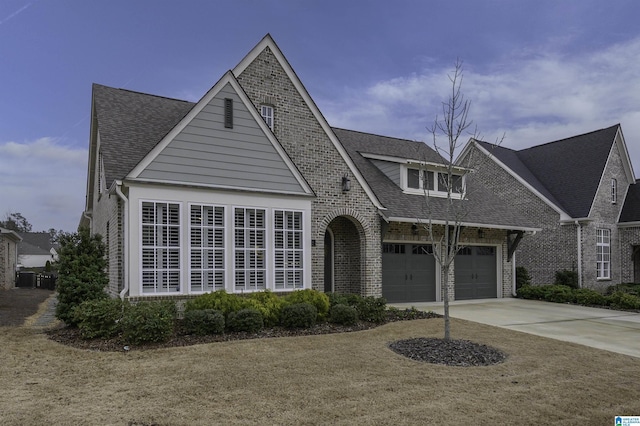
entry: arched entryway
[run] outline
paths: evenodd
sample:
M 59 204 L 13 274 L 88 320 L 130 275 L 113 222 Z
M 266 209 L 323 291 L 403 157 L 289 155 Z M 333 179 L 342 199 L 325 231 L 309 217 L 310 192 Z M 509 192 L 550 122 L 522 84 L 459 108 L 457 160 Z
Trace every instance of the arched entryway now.
M 326 228 L 324 238 L 324 291 L 329 292 L 362 294 L 362 274 L 363 244 L 364 239 L 361 225 L 353 218 L 345 216 L 339 216 L 332 220 Z

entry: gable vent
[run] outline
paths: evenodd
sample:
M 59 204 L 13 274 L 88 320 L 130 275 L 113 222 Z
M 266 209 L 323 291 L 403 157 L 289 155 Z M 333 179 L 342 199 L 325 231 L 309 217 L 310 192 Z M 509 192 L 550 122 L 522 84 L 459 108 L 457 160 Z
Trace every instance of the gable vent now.
M 229 98 L 225 98 L 224 101 L 224 127 L 227 128 L 233 128 L 233 99 Z

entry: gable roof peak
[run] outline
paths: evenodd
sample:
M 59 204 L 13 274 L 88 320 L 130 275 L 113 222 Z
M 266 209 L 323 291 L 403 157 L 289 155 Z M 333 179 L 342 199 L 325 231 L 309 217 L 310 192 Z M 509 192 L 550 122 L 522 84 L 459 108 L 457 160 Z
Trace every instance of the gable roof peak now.
M 525 152 L 534 149 L 548 146 L 553 144 L 557 144 L 570 141 L 574 141 L 580 139 L 591 136 L 595 136 L 596 134 L 614 130 L 615 128 L 616 132 L 620 126 L 620 124 L 616 124 L 608 127 L 595 130 L 581 134 L 563 138 L 553 141 L 551 141 L 537 145 L 527 148 L 523 148 L 517 152 Z M 615 134 L 614 132 L 611 139 L 612 144 L 614 140 Z

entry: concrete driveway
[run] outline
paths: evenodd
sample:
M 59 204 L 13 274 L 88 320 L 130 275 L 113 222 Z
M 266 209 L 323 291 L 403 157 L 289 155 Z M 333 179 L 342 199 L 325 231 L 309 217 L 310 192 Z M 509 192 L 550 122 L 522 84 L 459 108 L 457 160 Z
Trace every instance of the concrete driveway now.
M 636 357 L 640 357 L 640 313 L 627 312 L 513 298 L 451 302 L 450 313 L 452 317 L 505 328 L 541 336 L 580 344 Z M 400 308 L 415 307 L 421 310 L 430 310 L 440 314 L 444 313 L 442 301 L 437 303 L 389 304 Z

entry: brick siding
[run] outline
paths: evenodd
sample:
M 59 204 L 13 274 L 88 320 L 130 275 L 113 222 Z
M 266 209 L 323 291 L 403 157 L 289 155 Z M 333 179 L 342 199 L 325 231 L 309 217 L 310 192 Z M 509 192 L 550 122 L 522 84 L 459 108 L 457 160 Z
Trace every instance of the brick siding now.
M 342 217 L 352 223 L 356 230 L 360 248 L 353 253 L 353 241 L 340 241 L 348 236 L 355 237 L 353 230 L 347 231 L 347 224 L 341 220 L 332 224 L 338 231 L 336 235 L 336 259 L 341 259 L 340 263 L 336 262 L 336 283 L 340 288 L 359 289 L 359 293 L 365 295 L 381 295 L 381 269 L 380 220 L 377 210 L 355 178 L 350 173 L 347 165 L 269 48 L 267 48 L 237 77 L 240 83 L 258 110 L 261 104 L 268 103 L 274 107 L 274 133 L 285 150 L 317 195 L 312 204 L 312 222 L 311 237 L 315 244 L 312 248 L 312 285 L 314 289 L 324 290 L 324 235 L 329 224 L 338 217 Z M 351 180 L 351 191 L 342 192 L 341 181 L 345 173 Z M 347 276 L 343 275 L 347 259 L 355 263 Z

